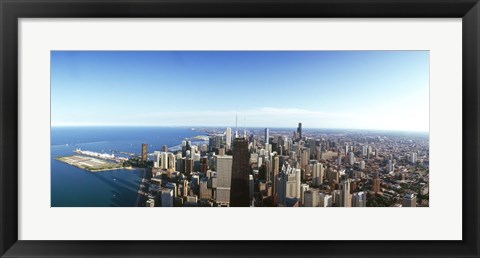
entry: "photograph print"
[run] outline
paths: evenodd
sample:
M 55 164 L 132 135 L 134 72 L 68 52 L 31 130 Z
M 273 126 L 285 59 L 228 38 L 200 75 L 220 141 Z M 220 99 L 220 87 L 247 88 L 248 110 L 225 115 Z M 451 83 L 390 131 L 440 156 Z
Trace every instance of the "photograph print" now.
M 318 208 L 363 207 L 429 207 L 429 51 L 51 51 L 51 207 L 227 207 L 314 207 Z

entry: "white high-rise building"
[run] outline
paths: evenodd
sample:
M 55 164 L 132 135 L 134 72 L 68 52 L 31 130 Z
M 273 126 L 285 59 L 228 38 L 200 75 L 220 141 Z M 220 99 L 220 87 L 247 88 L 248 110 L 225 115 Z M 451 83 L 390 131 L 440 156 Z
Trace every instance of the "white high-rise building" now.
M 216 156 L 216 164 L 217 174 L 216 172 L 217 178 L 217 188 L 216 201 L 220 203 L 229 203 L 230 197 L 231 178 L 232 174 L 232 167 L 233 161 L 232 156 L 225 155 L 221 156 Z
M 278 199 L 278 204 L 285 204 L 286 197 L 293 197 L 298 199 L 302 198 L 300 193 L 301 189 L 300 187 L 301 183 L 301 170 L 291 167 L 287 162 L 282 168 L 279 176 L 276 181 L 277 185 Z
M 191 146 L 190 158 L 193 159 L 195 158 L 195 155 L 197 150 L 197 146 L 195 145 L 196 146 Z
M 352 199 L 352 207 L 366 207 L 366 205 L 367 201 L 365 192 L 356 192 L 358 193 L 354 193 Z
M 232 129 L 229 127 L 227 127 L 226 130 L 226 141 L 227 149 L 230 149 L 231 145 L 232 135 Z
M 389 173 L 393 171 L 394 171 L 394 165 L 392 161 L 393 160 L 388 160 L 387 168 L 387 172 L 389 172 Z
M 300 186 L 301 182 L 299 176 L 300 178 L 300 169 L 294 169 L 296 170 L 292 170 L 292 172 L 287 174 L 286 177 L 287 180 L 285 181 L 286 185 L 285 189 L 286 189 L 285 193 L 285 197 L 295 197 L 299 199 L 300 199 Z
M 411 163 L 416 163 L 417 161 L 417 154 L 418 153 L 414 152 L 412 153 L 411 154 Z
M 168 153 L 166 152 L 161 152 L 161 163 L 160 168 L 163 169 L 167 169 L 168 167 Z
M 160 151 L 154 151 L 153 155 L 154 159 L 153 158 L 154 163 L 154 165 L 153 163 L 154 168 L 159 168 L 160 166 L 160 162 L 161 156 Z
M 354 153 L 353 152 L 349 152 L 349 164 L 352 165 L 353 165 L 355 160 Z
M 362 147 L 362 155 L 365 156 L 367 155 L 367 146 L 365 145 L 363 146 Z
M 314 186 L 319 186 L 323 184 L 324 172 L 324 168 L 323 164 L 319 162 L 315 162 L 313 165 L 312 182 Z

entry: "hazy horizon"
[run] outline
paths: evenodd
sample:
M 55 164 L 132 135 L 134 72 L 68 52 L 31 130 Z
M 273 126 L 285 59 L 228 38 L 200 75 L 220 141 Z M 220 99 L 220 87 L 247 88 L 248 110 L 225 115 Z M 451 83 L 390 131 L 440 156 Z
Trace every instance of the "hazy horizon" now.
M 218 129 L 225 128 L 230 127 L 234 132 L 235 126 L 219 125 L 211 125 L 207 126 L 203 125 L 168 125 L 170 126 L 162 125 L 103 125 L 99 124 L 91 125 L 86 124 L 82 125 L 68 125 L 63 124 L 59 125 L 51 125 L 51 128 L 60 127 L 146 127 L 173 128 L 177 127 L 182 128 L 211 128 Z M 378 129 L 344 128 L 323 128 L 305 127 L 302 123 L 302 130 L 335 130 L 342 131 L 340 130 L 347 131 L 370 131 L 387 132 L 424 133 L 428 134 L 430 131 L 411 131 L 399 130 L 391 129 L 393 130 Z M 272 130 L 277 129 L 287 129 L 296 130 L 298 127 L 271 127 L 251 126 L 247 126 L 246 129 L 263 129 L 267 128 Z M 238 132 L 243 132 L 243 125 L 238 127 Z

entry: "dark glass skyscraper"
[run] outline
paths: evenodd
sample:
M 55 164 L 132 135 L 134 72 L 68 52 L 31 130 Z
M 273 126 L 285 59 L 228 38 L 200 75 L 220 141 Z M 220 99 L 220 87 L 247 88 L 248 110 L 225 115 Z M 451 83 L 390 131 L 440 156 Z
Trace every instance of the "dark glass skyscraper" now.
M 297 134 L 298 132 L 299 139 L 302 139 L 302 123 L 298 123 Z
M 231 179 L 230 202 L 230 207 L 250 207 L 249 190 L 249 159 L 248 142 L 246 138 L 235 138 L 233 144 L 233 152 L 232 175 Z

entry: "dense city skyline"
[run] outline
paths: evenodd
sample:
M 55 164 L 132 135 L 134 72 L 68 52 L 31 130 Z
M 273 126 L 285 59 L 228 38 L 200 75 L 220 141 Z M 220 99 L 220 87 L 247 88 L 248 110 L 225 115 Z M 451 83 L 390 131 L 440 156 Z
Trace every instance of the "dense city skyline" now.
M 429 150 L 428 135 L 372 132 L 305 130 L 302 123 L 298 123 L 296 129 L 268 129 L 234 130 L 234 128 L 210 128 L 170 129 L 150 128 L 153 137 L 139 145 L 134 128 L 109 128 L 109 135 L 118 135 L 122 141 L 114 144 L 116 138 L 106 137 L 99 128 L 80 128 L 64 140 L 69 140 L 90 132 L 96 141 L 76 144 L 55 145 L 62 148 L 73 150 L 73 155 L 61 156 L 55 155 L 55 161 L 72 165 L 62 169 L 76 171 L 82 175 L 88 173 L 111 179 L 102 181 L 115 189 L 106 195 L 111 195 L 109 206 L 164 207 L 429 207 Z M 134 190 L 135 183 L 139 185 L 135 202 L 130 204 L 121 202 L 128 197 L 122 192 Z M 121 179 L 134 171 L 141 172 L 141 181 Z M 179 137 L 190 131 L 190 137 Z M 99 146 L 110 146 L 98 152 Z M 74 146 L 88 147 L 87 151 Z M 94 205 L 90 199 L 86 205 Z M 169 134 L 165 134 L 163 130 L 168 130 Z M 98 149 L 92 152 L 90 148 Z M 72 205 L 70 200 L 66 205 Z
M 428 101 L 429 51 L 114 51 L 52 51 L 52 126 L 176 126 L 235 127 L 235 115 L 239 116 L 238 127 L 257 128 L 289 128 L 299 121 L 303 121 L 307 128 L 332 129 L 349 129 L 411 131 L 428 132 L 429 114 Z

